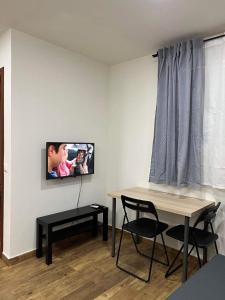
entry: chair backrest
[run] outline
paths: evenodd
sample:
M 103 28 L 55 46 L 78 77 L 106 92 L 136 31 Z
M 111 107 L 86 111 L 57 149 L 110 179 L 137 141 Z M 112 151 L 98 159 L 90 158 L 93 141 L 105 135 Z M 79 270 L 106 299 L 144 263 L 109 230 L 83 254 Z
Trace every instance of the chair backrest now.
M 197 219 L 195 223 L 194 222 L 194 227 L 196 227 L 199 223 L 204 222 L 207 224 L 213 223 L 211 222 L 215 219 L 217 211 L 221 203 L 222 202 L 218 202 L 217 205 L 214 205 L 207 208 L 203 211 Z
M 158 216 L 157 212 L 153 203 L 149 201 L 141 200 L 128 197 L 124 195 L 122 195 L 121 198 L 125 215 L 127 215 L 126 207 L 132 210 L 142 212 L 149 213 L 154 215 L 157 221 L 158 221 Z

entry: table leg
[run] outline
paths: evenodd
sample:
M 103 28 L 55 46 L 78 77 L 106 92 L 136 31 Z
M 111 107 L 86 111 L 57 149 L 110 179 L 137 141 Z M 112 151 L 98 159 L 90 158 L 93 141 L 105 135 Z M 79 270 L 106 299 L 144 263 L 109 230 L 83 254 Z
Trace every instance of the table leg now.
M 42 226 L 37 220 L 36 223 L 36 257 L 40 258 L 41 257 L 43 256 L 42 241 L 43 231 Z
M 185 282 L 187 280 L 188 266 L 188 248 L 189 232 L 189 224 L 190 218 L 186 216 L 185 215 L 184 232 L 184 242 L 183 259 L 183 267 L 182 282 Z
M 47 226 L 46 231 L 46 264 L 48 265 L 52 263 L 52 230 L 51 226 Z
M 112 201 L 112 247 L 111 254 L 113 258 L 115 255 L 115 235 L 116 227 L 115 229 L 116 223 L 116 198 L 113 198 Z
M 108 239 L 108 209 L 106 206 L 103 211 L 103 241 L 107 241 Z

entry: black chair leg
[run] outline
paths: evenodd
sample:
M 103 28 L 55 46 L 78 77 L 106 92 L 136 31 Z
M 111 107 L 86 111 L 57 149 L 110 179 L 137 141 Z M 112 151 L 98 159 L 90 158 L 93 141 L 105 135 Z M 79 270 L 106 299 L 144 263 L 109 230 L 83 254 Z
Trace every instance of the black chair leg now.
M 155 258 L 153 258 L 154 261 L 166 266 L 169 266 L 169 261 L 167 252 L 164 240 L 162 237 L 163 243 L 163 245 L 165 250 L 167 261 L 166 263 L 159 260 Z M 150 256 L 143 253 L 138 249 L 137 242 L 136 243 L 134 235 L 135 234 L 131 233 L 134 245 L 135 245 L 136 250 L 139 255 L 140 253 L 140 255 L 150 259 L 152 258 Z M 157 240 L 157 235 L 156 238 Z
M 134 277 L 143 281 L 147 283 L 148 281 L 149 283 L 151 273 L 152 265 L 152 263 L 153 259 L 151 259 L 150 266 L 149 274 L 147 279 L 145 279 L 139 276 L 134 273 L 131 272 L 120 266 L 119 267 L 118 261 L 119 263 L 119 258 L 122 241 L 123 233 L 123 226 L 122 229 L 119 245 L 117 256 L 116 265 L 119 269 L 125 272 L 130 275 L 134 276 Z M 155 236 L 154 240 L 152 252 L 152 256 L 151 256 L 152 258 L 154 257 L 155 243 L 156 238 Z M 137 248 L 133 234 L 131 232 L 133 239 L 134 243 L 136 247 L 137 252 L 139 252 L 138 248 Z
M 133 242 L 135 246 L 135 248 L 137 252 L 137 253 L 141 254 L 139 250 L 137 245 L 138 241 L 136 242 L 137 239 L 138 240 L 140 238 L 137 234 L 136 236 L 136 240 L 135 239 L 134 234 L 131 232 L 130 231 L 132 238 Z
M 216 251 L 217 255 L 218 254 L 218 250 L 217 243 L 216 240 L 214 243 Z M 214 231 L 212 223 L 210 221 L 210 225 L 212 233 L 214 234 Z
M 195 245 L 198 259 L 199 266 L 201 269 L 202 266 L 200 257 L 199 252 L 197 245 Z
M 203 248 L 203 265 L 207 263 L 208 257 L 208 249 L 207 248 Z
M 122 231 L 121 233 L 119 245 L 116 262 L 116 266 L 121 270 L 127 273 L 128 274 L 133 276 L 147 283 L 148 282 L 150 281 L 151 272 L 152 268 L 153 260 L 155 260 L 154 257 L 155 248 L 156 240 L 157 236 L 154 237 L 153 245 L 152 249 L 152 253 L 151 256 L 148 256 L 141 253 L 138 248 L 135 241 L 134 235 L 131 233 L 133 241 L 135 245 L 135 247 L 138 253 L 150 259 L 150 264 L 148 277 L 149 278 L 145 279 L 137 275 L 136 274 L 129 271 L 120 266 L 119 267 L 118 261 L 119 263 L 119 257 L 121 248 L 123 233 L 123 228 L 122 226 Z
M 217 244 L 216 241 L 214 243 L 217 255 L 219 253 L 218 250 Z
M 163 245 L 165 252 L 167 262 L 167 266 L 169 266 L 169 260 L 166 247 L 164 239 L 162 232 L 161 235 Z
M 155 246 L 156 240 L 156 236 L 155 236 L 153 244 L 152 252 L 151 257 L 150 264 L 149 273 L 148 280 L 145 282 L 149 282 L 150 280 L 151 273 L 153 261 L 154 259 Z
M 184 245 L 182 245 L 182 246 L 175 257 L 167 271 L 165 275 L 165 279 L 166 278 L 168 277 L 177 270 L 180 266 L 180 265 L 176 268 L 174 270 L 170 271 L 174 265 L 178 257 L 182 251 L 184 247 Z
M 120 253 L 121 246 L 123 234 L 123 225 L 122 228 L 120 239 L 118 251 L 117 253 L 116 266 L 118 266 L 118 262 Z
M 175 268 L 171 271 L 170 271 L 174 265 L 179 255 L 183 249 L 184 245 L 184 243 L 178 252 L 170 266 L 165 275 L 165 278 L 169 277 L 172 274 L 182 266 L 182 263 L 180 264 Z M 195 246 L 192 246 L 191 250 L 189 251 L 188 256 L 189 257 L 193 250 Z

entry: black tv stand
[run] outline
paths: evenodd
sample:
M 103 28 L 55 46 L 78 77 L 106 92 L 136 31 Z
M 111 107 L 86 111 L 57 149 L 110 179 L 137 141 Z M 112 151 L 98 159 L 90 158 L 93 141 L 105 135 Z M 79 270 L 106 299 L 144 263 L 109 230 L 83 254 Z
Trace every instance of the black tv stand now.
M 46 264 L 48 265 L 52 263 L 52 244 L 57 241 L 67 238 L 81 232 L 83 229 L 87 228 L 91 229 L 93 236 L 96 236 L 98 232 L 98 214 L 103 213 L 103 241 L 108 241 L 108 208 L 104 206 L 99 206 L 98 208 L 94 208 L 87 206 L 78 208 L 57 213 L 37 218 L 36 221 L 36 255 L 38 258 L 43 256 L 43 251 L 42 242 L 44 238 L 46 241 Z M 53 228 L 56 226 L 61 225 L 72 222 L 77 220 L 81 220 L 88 217 L 92 217 L 92 220 L 88 221 L 85 221 L 81 223 L 57 230 L 53 231 Z

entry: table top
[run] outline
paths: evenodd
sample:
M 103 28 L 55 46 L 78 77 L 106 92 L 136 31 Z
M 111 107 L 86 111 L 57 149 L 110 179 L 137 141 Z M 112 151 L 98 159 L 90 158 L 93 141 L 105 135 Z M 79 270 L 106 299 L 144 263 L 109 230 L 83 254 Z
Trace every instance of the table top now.
M 58 225 L 75 220 L 77 220 L 86 217 L 93 216 L 91 215 L 102 213 L 105 208 L 104 206 L 99 206 L 99 208 L 93 208 L 89 205 L 87 206 L 81 207 L 74 209 L 69 210 L 56 213 L 44 216 L 37 218 L 37 221 L 42 224 L 51 225 Z
M 126 189 L 112 192 L 108 193 L 109 197 L 120 199 L 122 195 L 141 200 L 150 201 L 155 205 L 156 209 L 184 216 L 191 217 L 199 213 L 205 209 L 205 208 L 210 206 L 216 202 L 212 201 L 201 199 L 180 195 L 153 190 L 141 187 L 133 187 Z
M 167 300 L 202 300 L 200 299 L 209 300 L 218 300 L 225 299 L 225 286 L 224 282 L 225 274 L 225 256 L 221 255 L 216 255 L 210 262 L 205 265 L 200 269 L 188 280 L 170 296 Z

